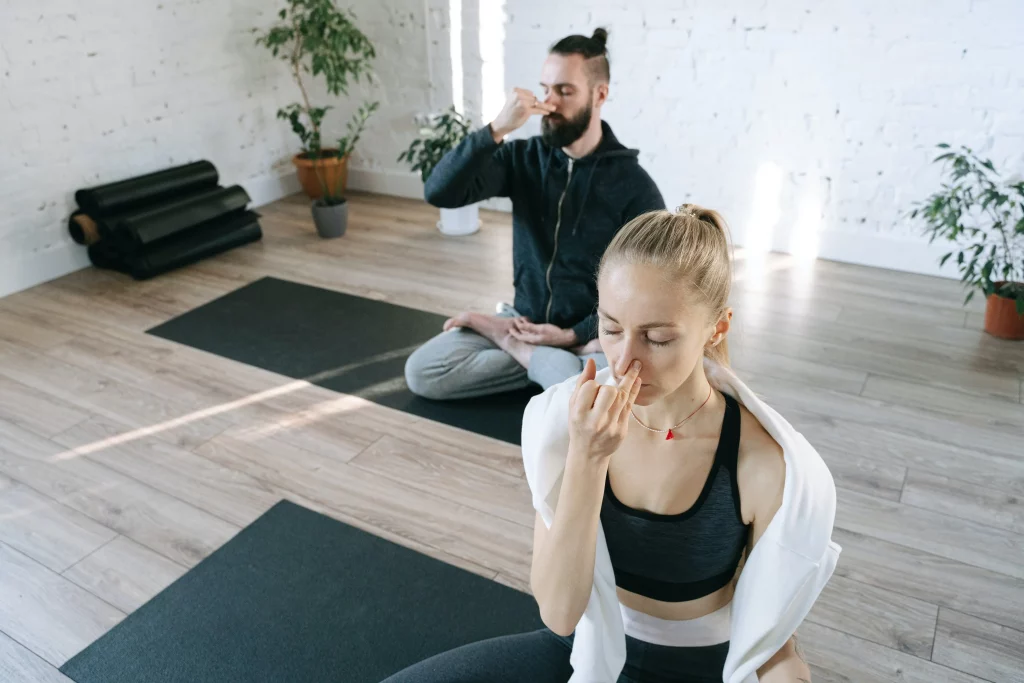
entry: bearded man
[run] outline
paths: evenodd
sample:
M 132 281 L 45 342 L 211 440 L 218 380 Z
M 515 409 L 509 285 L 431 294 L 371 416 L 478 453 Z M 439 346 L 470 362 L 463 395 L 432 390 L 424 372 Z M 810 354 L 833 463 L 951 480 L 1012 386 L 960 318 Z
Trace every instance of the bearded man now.
M 593 357 L 599 369 L 608 365 L 597 341 L 595 272 L 603 252 L 619 229 L 637 215 L 666 207 L 656 184 L 638 162 L 638 150 L 622 146 L 600 114 L 609 92 L 608 31 L 598 28 L 591 37 L 573 34 L 552 45 L 541 71 L 542 98 L 527 89 L 514 88 L 496 119 L 468 136 L 439 162 L 425 184 L 425 199 L 440 208 L 458 208 L 492 197 L 510 197 L 513 207 L 513 263 L 514 303 L 498 303 L 496 315 L 464 312 L 447 320 L 442 332 L 411 354 L 404 369 L 407 383 L 414 393 L 432 399 L 461 399 L 519 389 L 534 383 L 546 388 L 580 373 L 587 359 Z M 541 136 L 505 141 L 506 137 L 534 116 L 541 116 Z

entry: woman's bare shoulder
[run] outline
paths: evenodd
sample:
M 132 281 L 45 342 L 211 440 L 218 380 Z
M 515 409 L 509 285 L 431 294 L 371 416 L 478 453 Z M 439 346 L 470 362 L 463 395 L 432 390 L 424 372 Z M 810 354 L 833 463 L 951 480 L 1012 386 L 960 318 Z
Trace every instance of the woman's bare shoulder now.
M 774 515 L 781 503 L 785 477 L 785 462 L 782 448 L 749 410 L 741 405 L 741 431 L 737 469 L 737 478 L 744 521 L 750 523 L 759 521 L 766 524 Z

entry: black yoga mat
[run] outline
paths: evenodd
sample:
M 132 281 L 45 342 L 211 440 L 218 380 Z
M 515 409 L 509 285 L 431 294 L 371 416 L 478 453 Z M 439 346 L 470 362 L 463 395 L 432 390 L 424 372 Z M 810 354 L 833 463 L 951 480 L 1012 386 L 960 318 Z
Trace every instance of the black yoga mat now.
M 180 195 L 204 187 L 216 187 L 218 183 L 218 173 L 212 162 L 202 160 L 127 179 L 80 190 L 75 193 L 75 199 L 82 212 L 92 215 L 104 215 L 130 207 L 150 203 L 167 197 Z
M 523 410 L 531 397 L 540 391 L 539 387 L 479 398 L 453 401 L 434 401 L 413 395 L 404 381 L 404 363 L 414 349 L 440 332 L 445 316 L 274 278 L 266 277 L 147 331 L 151 334 L 215 354 L 349 394 L 361 395 L 372 402 L 519 445 Z
M 60 668 L 63 673 L 77 683 L 374 683 L 431 655 L 486 638 L 538 629 L 542 626 L 534 600 L 526 594 L 426 556 L 289 502 L 281 502 L 154 598 Z

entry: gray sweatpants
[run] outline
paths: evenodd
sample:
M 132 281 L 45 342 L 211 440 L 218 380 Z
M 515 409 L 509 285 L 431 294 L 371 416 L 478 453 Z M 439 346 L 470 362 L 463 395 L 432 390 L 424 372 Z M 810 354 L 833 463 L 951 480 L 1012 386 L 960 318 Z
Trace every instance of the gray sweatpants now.
M 535 349 L 528 369 L 522 367 L 516 360 L 485 337 L 468 328 L 456 328 L 444 332 L 429 340 L 407 359 L 405 373 L 407 384 L 413 393 L 431 399 L 456 399 L 469 398 L 524 388 L 532 382 L 546 389 L 580 373 L 587 359 L 593 357 L 598 371 L 608 365 L 603 353 L 578 356 L 567 349 L 539 346 Z M 504 317 L 518 317 L 518 313 L 508 304 L 499 306 L 498 315 Z

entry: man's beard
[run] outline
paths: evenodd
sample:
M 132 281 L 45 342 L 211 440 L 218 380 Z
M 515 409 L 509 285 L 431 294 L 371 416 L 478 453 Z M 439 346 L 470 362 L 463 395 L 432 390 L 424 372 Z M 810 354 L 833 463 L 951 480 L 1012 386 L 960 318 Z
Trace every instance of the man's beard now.
M 558 148 L 566 147 L 577 141 L 586 131 L 590 124 L 592 113 L 592 106 L 589 102 L 586 107 L 570 120 L 559 116 L 557 119 L 552 119 L 550 115 L 544 116 L 541 123 L 543 141 L 550 146 Z

